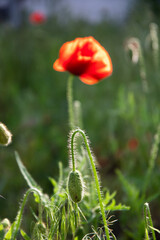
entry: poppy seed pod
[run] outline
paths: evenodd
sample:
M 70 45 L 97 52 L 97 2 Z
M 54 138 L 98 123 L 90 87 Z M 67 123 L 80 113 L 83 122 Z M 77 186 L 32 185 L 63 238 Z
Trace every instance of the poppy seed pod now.
M 69 175 L 68 184 L 68 188 L 69 194 L 73 202 L 77 203 L 81 201 L 83 197 L 83 183 L 82 178 L 80 172 L 76 170 L 77 171 L 71 171 Z
M 2 123 L 0 123 L 0 145 L 2 145 L 6 146 L 10 144 L 11 142 L 12 135 L 5 125 Z

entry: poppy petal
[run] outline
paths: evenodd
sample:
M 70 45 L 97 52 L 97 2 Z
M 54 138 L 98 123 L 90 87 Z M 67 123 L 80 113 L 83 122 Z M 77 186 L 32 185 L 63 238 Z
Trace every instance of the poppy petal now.
M 67 42 L 63 44 L 61 48 L 59 53 L 59 57 L 64 64 L 64 66 L 68 64 L 66 63 L 69 63 L 76 54 L 78 49 L 78 40 L 77 40 L 73 42 Z
M 103 60 L 99 60 L 99 62 L 96 58 L 96 61 L 94 61 L 92 60 L 88 66 L 88 68 L 86 68 L 85 73 L 80 75 L 80 78 L 81 80 L 83 76 L 85 79 L 85 81 L 82 81 L 89 84 L 94 84 L 98 82 L 102 79 L 107 77 L 111 75 L 113 70 L 112 64 L 110 58 L 103 58 Z M 87 82 L 87 78 L 89 79 Z
M 57 59 L 53 64 L 53 68 L 57 71 L 64 72 L 62 71 L 66 71 L 66 69 L 61 65 L 63 64 L 61 64 L 59 59 Z
M 99 82 L 99 80 L 89 75 L 85 74 L 80 76 L 79 75 L 80 80 L 86 84 L 91 85 L 95 84 Z

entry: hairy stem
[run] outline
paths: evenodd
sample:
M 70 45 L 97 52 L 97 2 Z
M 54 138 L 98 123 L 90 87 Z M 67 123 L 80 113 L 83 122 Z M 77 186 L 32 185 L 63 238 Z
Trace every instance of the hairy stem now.
M 96 169 L 96 168 L 91 152 L 87 139 L 87 138 L 84 132 L 80 129 L 77 129 L 73 131 L 71 138 L 71 146 L 72 162 L 72 167 L 74 172 L 75 170 L 75 166 L 74 149 L 74 138 L 77 133 L 81 134 L 81 135 L 83 138 L 88 154 L 92 169 L 94 176 L 97 192 L 99 200 L 100 208 L 104 225 L 105 229 L 105 231 L 107 239 L 108 240 L 110 239 L 109 234 L 109 230 L 107 224 L 106 218 L 105 216 L 105 212 L 104 208 L 101 194 L 99 181 L 98 176 Z

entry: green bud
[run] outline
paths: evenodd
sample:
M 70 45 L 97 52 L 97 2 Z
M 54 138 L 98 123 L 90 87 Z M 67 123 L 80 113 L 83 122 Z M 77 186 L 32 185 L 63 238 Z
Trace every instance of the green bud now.
M 6 146 L 10 144 L 11 143 L 12 135 L 5 125 L 4 124 L 0 122 L 0 144 L 4 146 Z
M 76 170 L 77 171 L 71 171 L 69 175 L 68 184 L 68 188 L 69 194 L 73 202 L 77 203 L 81 201 L 83 197 L 83 183 L 82 178 L 80 172 Z

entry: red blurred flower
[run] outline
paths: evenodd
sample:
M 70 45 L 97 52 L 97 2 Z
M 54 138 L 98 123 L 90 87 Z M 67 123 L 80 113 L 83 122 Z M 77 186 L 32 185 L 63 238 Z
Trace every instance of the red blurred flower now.
M 128 148 L 132 151 L 137 149 L 139 144 L 138 140 L 135 138 L 133 138 L 129 140 L 128 143 Z
M 112 64 L 111 59 L 107 51 L 102 47 L 98 41 L 97 41 L 92 37 L 86 37 L 82 38 L 76 38 L 75 40 L 68 42 L 64 43 L 61 48 L 59 54 L 59 58 L 54 62 L 53 67 L 56 71 L 68 71 L 73 74 L 79 76 L 80 80 L 85 83 L 90 85 L 94 84 L 98 82 L 102 79 L 111 75 L 113 70 L 112 68 Z
M 29 19 L 30 23 L 35 24 L 41 24 L 46 21 L 46 16 L 41 12 L 34 12 L 30 14 Z

